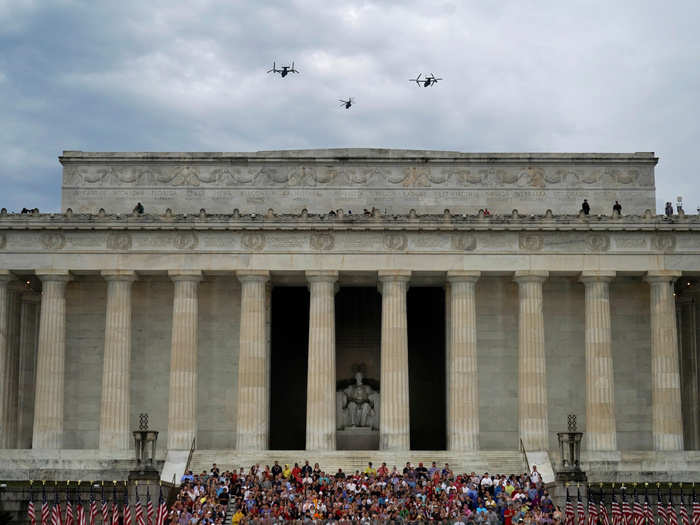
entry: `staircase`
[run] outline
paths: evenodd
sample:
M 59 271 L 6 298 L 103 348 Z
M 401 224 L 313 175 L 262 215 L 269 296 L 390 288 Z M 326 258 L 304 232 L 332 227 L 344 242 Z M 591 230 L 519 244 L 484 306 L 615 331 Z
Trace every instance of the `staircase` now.
M 524 472 L 525 468 L 522 455 L 519 451 L 482 451 L 472 454 L 447 451 L 409 451 L 405 452 L 383 451 L 249 451 L 227 450 L 196 450 L 193 454 L 189 468 L 195 473 L 209 470 L 214 462 L 221 470 L 230 470 L 242 467 L 247 468 L 258 463 L 262 466 L 273 464 L 274 460 L 278 460 L 281 465 L 288 464 L 292 466 L 296 462 L 302 465 L 307 458 L 311 465 L 318 462 L 322 470 L 333 474 L 340 468 L 347 473 L 364 470 L 370 460 L 376 469 L 384 461 L 390 469 L 395 465 L 400 471 L 408 460 L 415 466 L 422 461 L 427 468 L 434 460 L 440 468 L 447 462 L 455 473 L 474 471 L 478 473 L 486 472 L 507 474 Z

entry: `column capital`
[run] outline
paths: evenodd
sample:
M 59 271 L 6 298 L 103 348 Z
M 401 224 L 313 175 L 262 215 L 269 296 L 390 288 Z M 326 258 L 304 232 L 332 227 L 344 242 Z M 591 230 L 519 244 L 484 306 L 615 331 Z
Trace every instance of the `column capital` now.
M 107 281 L 127 281 L 131 282 L 135 281 L 138 277 L 136 272 L 132 270 L 101 270 L 101 276 Z
M 198 282 L 202 280 L 202 274 L 201 270 L 169 270 L 168 273 L 169 278 L 173 281 L 193 281 Z
M 309 283 L 314 282 L 328 282 L 333 283 L 337 282 L 339 276 L 339 272 L 334 270 L 315 270 L 311 271 L 306 271 L 305 274 L 306 278 Z
M 380 282 L 408 282 L 410 279 L 412 271 L 408 270 L 379 270 L 378 273 L 378 278 Z
M 16 280 L 16 276 L 11 272 L 8 270 L 0 270 L 0 282 L 8 282 Z
M 71 280 L 72 276 L 68 270 L 42 269 L 35 270 L 35 275 L 43 282 L 57 281 L 60 282 L 67 282 Z
M 585 284 L 602 282 L 600 283 L 609 283 L 614 279 L 616 275 L 616 271 L 598 270 L 587 270 L 580 273 L 579 281 Z
M 678 270 L 657 270 L 653 271 L 648 271 L 646 275 L 644 276 L 644 280 L 651 284 L 652 283 L 660 283 L 664 282 L 669 283 L 674 281 L 682 276 L 682 272 Z
M 236 276 L 241 283 L 248 282 L 265 282 L 269 281 L 270 277 L 270 272 L 267 270 L 240 270 L 236 272 Z
M 539 282 L 541 283 L 547 280 L 549 273 L 547 270 L 519 270 L 515 272 L 514 281 L 519 284 L 531 282 Z
M 480 277 L 481 273 L 480 271 L 466 270 L 449 270 L 446 277 L 448 282 L 452 283 L 461 282 L 468 282 L 475 283 Z

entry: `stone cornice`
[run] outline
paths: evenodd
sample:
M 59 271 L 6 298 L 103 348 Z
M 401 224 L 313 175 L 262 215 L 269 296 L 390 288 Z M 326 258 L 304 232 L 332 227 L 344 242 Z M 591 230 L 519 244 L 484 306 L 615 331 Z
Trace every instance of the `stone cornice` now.
M 542 153 L 533 152 L 513 153 L 471 153 L 451 151 L 355 148 L 337 148 L 333 149 L 281 150 L 250 152 L 89 152 L 66 150 L 58 160 L 64 165 L 75 163 L 176 163 L 202 163 L 293 162 L 351 163 L 356 162 L 428 163 L 433 162 L 444 163 L 457 162 L 461 163 L 492 164 L 526 163 L 567 164 L 585 162 L 590 164 L 601 163 L 628 163 L 657 165 L 658 159 L 652 152 L 618 153 Z
M 372 231 L 396 230 L 413 231 L 686 231 L 700 231 L 700 215 L 677 215 L 670 218 L 649 213 L 643 215 L 605 216 L 555 215 L 526 215 L 518 214 L 485 216 L 481 215 L 440 214 L 420 215 L 383 215 L 343 214 L 337 215 L 319 214 L 279 215 L 269 212 L 265 214 L 184 214 L 144 215 L 126 214 L 121 215 L 60 213 L 50 214 L 14 214 L 0 213 L 0 230 L 241 230 L 272 230 L 291 231 L 328 230 L 341 231 L 345 230 Z

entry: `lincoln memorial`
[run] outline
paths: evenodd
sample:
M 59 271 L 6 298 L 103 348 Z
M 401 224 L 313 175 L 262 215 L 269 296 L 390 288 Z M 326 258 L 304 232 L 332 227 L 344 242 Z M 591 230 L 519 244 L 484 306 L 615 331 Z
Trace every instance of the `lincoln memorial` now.
M 159 431 L 157 455 L 166 478 L 214 463 L 228 467 L 306 457 L 328 468 L 358 468 L 367 462 L 446 461 L 462 470 L 520 471 L 524 458 L 554 472 L 561 461 L 557 433 L 566 431 L 569 414 L 583 433 L 582 460 L 590 479 L 613 481 L 646 472 L 654 479 L 700 480 L 700 216 L 677 210 L 670 216 L 656 214 L 654 153 L 485 154 L 373 149 L 335 149 L 244 153 L 114 153 L 64 151 L 61 213 L 1 211 L 0 217 L 0 480 L 19 472 L 26 478 L 50 468 L 73 480 L 77 469 L 108 470 L 110 463 L 131 462 L 140 414 L 148 413 L 150 428 Z M 591 213 L 580 210 L 585 198 Z

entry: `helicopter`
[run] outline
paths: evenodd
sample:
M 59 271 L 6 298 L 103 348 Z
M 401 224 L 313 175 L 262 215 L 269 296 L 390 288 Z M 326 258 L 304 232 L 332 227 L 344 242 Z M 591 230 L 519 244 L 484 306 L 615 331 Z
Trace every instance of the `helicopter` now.
M 344 106 L 345 109 L 350 109 L 354 102 L 354 98 L 350 97 L 346 100 L 339 99 L 340 104 L 341 102 L 340 106 Z
M 283 66 L 279 69 L 276 68 L 276 64 L 277 63 L 273 62 L 273 68 L 267 71 L 267 73 L 280 73 L 282 78 L 286 77 L 288 73 L 299 73 L 299 71 L 295 69 L 293 61 L 291 66 Z
M 426 75 L 422 80 L 420 74 L 414 79 L 409 79 L 410 82 L 416 82 L 417 86 L 429 87 L 437 83 L 440 80 L 444 80 L 441 78 L 436 78 L 434 74 L 431 73 L 430 75 Z

